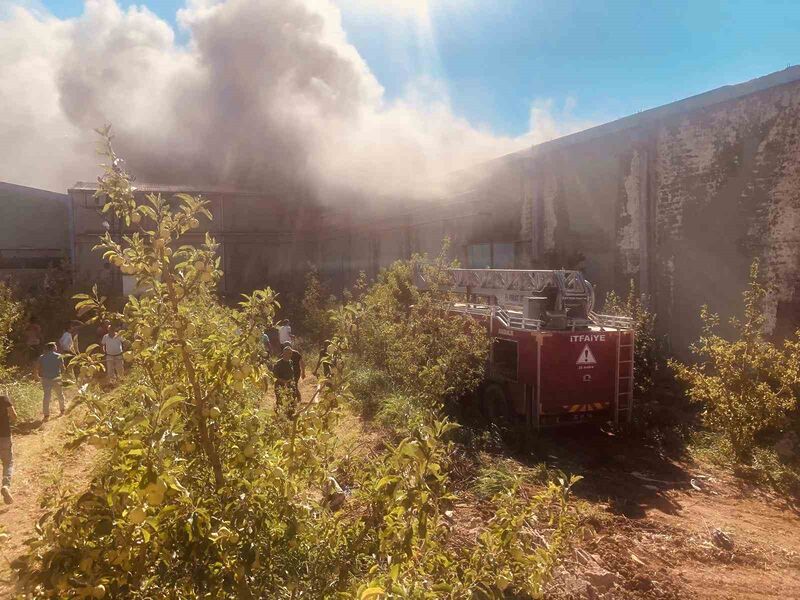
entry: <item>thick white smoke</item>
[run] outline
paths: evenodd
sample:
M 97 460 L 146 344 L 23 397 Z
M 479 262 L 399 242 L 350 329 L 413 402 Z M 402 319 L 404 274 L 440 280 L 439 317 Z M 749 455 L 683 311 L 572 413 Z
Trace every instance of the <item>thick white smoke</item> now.
M 188 33 L 189 43 L 177 44 L 172 28 L 145 8 L 120 9 L 112 0 L 88 0 L 81 18 L 62 20 L 12 4 L 0 19 L 0 180 L 62 191 L 77 179 L 90 179 L 98 173 L 92 129 L 109 122 L 115 127 L 117 148 L 141 181 L 225 185 L 272 190 L 276 193 L 311 193 L 322 197 L 360 191 L 372 194 L 408 193 L 430 179 L 541 140 L 536 133 L 516 139 L 492 135 L 455 116 L 434 83 L 413 88 L 401 100 L 386 102 L 380 85 L 344 33 L 338 8 L 328 0 L 192 0 L 177 16 Z

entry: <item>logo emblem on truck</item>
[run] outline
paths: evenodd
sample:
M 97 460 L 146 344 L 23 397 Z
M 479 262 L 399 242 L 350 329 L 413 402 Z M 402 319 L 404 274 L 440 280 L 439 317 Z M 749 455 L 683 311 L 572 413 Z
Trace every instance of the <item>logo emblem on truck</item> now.
M 581 351 L 576 364 L 581 365 L 592 365 L 597 363 L 597 362 L 590 349 L 587 343 Z

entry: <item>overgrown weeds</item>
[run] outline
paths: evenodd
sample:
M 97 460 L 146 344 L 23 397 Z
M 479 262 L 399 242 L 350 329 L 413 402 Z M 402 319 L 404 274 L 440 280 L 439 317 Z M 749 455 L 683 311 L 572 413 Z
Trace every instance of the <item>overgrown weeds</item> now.
M 20 321 L 24 313 L 24 308 L 22 303 L 14 297 L 13 290 L 4 282 L 0 282 L 0 381 L 6 380 L 10 378 L 12 374 L 6 365 L 6 361 L 11 345 L 12 337 L 12 333 L 15 327 Z
M 662 341 L 656 333 L 656 315 L 649 309 L 650 299 L 637 291 L 634 281 L 630 280 L 627 296 L 623 297 L 612 291 L 606 297 L 603 309 L 603 313 L 629 317 L 633 322 L 635 340 L 634 369 L 636 376 L 634 382 L 634 393 L 637 400 L 641 400 L 647 398 L 653 387 L 657 377 L 666 360 Z
M 9 396 L 14 404 L 18 417 L 18 423 L 23 424 L 32 422 L 38 419 L 42 413 L 42 389 L 40 384 L 31 378 L 14 376 L 10 376 L 10 379 L 0 384 L 0 392 Z

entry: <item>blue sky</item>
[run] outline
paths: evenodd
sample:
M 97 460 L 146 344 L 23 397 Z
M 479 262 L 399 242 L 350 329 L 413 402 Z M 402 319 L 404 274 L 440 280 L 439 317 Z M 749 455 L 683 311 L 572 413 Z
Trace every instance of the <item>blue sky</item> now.
M 517 135 L 528 130 L 531 104 L 549 103 L 557 118 L 599 123 L 728 84 L 747 80 L 800 62 L 800 1 L 678 0 L 656 2 L 564 0 L 341 0 L 344 29 L 385 89 L 388 98 L 394 98 L 419 77 L 434 77 L 445 83 L 455 112 L 474 123 L 484 124 L 498 133 Z M 82 10 L 81 0 L 41 0 L 45 7 L 59 17 L 77 16 Z M 143 2 L 154 12 L 172 23 L 181 1 Z

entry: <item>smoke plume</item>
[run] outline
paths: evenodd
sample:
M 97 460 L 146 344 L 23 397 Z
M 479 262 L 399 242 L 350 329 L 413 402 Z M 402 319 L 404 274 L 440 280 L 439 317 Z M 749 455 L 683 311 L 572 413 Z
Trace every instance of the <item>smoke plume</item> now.
M 98 173 L 93 128 L 112 122 L 118 151 L 141 182 L 224 185 L 286 193 L 309 192 L 323 198 L 358 192 L 383 195 L 407 192 L 440 175 L 540 141 L 536 132 L 518 139 L 497 136 L 456 116 L 435 82 L 416 86 L 398 100 L 387 102 L 381 86 L 355 48 L 347 41 L 338 8 L 327 0 L 192 0 L 177 16 L 189 39 L 179 44 L 172 27 L 142 6 L 123 10 L 112 0 L 88 0 L 80 18 L 64 20 L 18 5 L 9 5 L 0 16 L 0 180 L 62 191 L 77 179 L 90 179 Z M 545 119 L 548 136 L 559 128 Z

